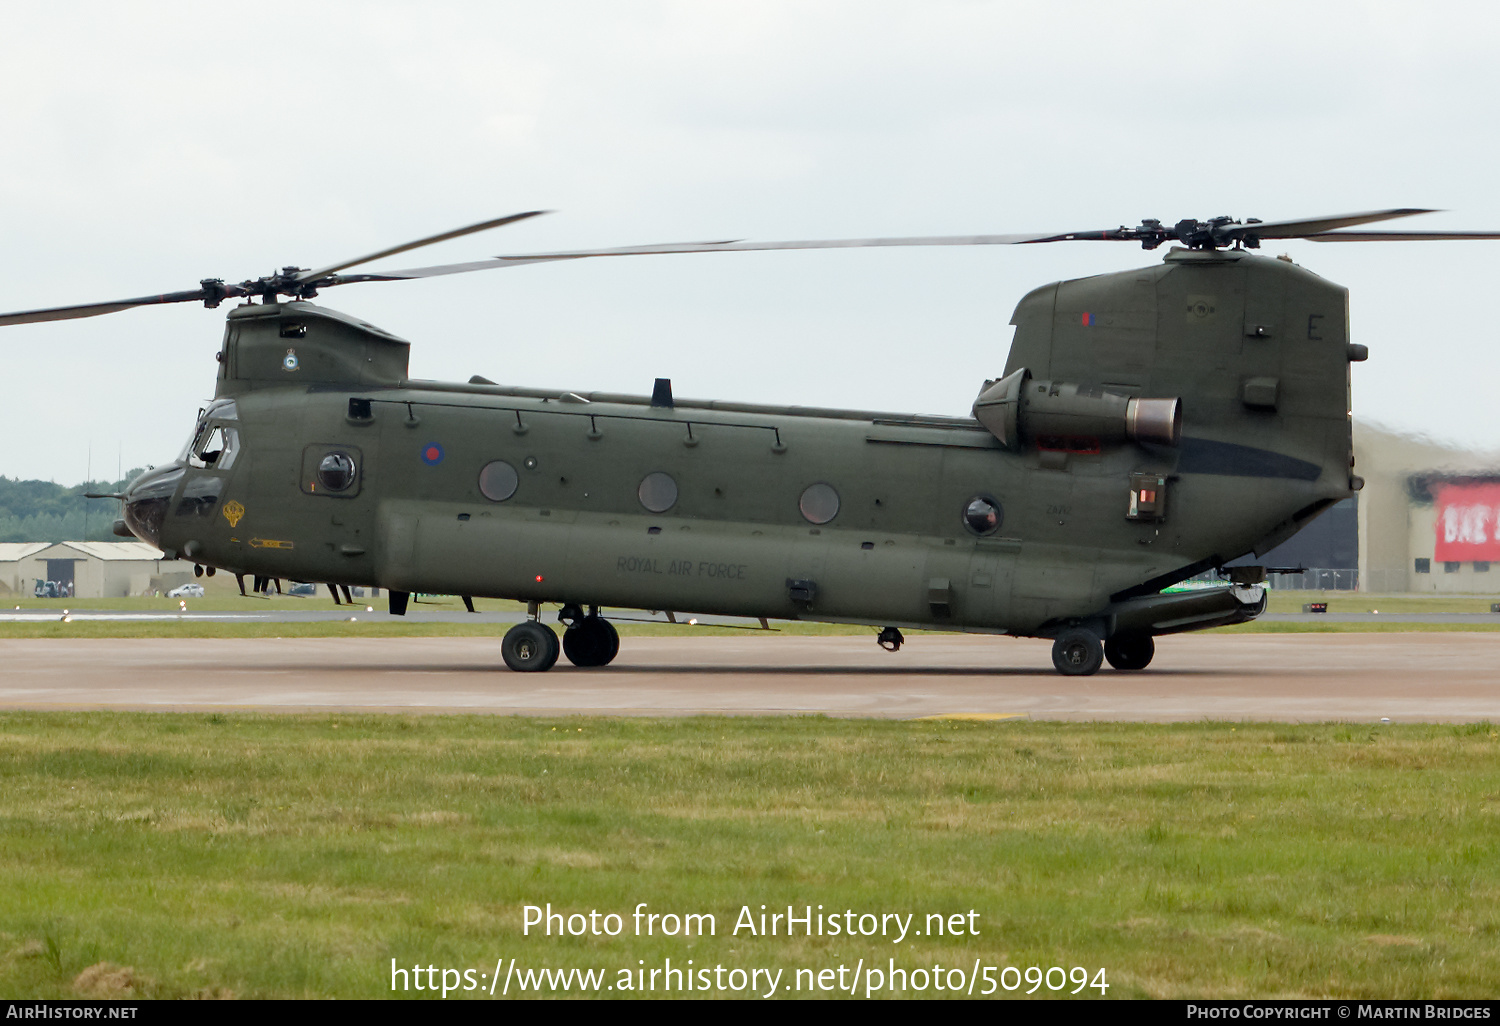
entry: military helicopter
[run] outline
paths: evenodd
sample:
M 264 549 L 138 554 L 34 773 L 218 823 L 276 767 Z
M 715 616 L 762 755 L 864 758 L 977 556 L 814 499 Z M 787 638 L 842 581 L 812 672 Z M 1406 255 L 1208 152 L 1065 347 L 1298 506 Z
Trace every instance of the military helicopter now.
M 607 666 L 620 642 L 603 609 L 643 609 L 871 625 L 882 648 L 899 650 L 904 627 L 1052 638 L 1055 669 L 1069 676 L 1148 667 L 1156 636 L 1249 621 L 1265 610 L 1265 566 L 1225 566 L 1245 554 L 1263 555 L 1360 487 L 1351 449 L 1350 366 L 1368 353 L 1348 338 L 1347 291 L 1290 262 L 1253 254 L 1263 241 L 1500 240 L 1500 233 L 1339 230 L 1432 211 L 1402 208 L 1290 221 L 1191 220 L 1057 234 L 676 244 L 524 254 L 404 270 L 344 273 L 354 266 L 535 216 L 539 210 L 498 218 L 313 270 L 294 267 L 238 284 L 206 278 L 192 291 L 0 315 L 0 326 L 92 316 L 162 303 L 246 301 L 228 314 L 214 392 L 179 457 L 132 480 L 116 530 L 207 568 L 252 577 L 387 588 L 390 613 L 403 616 L 412 592 L 524 600 L 529 616 L 504 634 L 500 654 L 513 671 L 547 671 L 563 653 L 577 667 Z M 408 341 L 309 300 L 326 288 L 587 258 L 863 246 L 1025 245 L 1069 241 L 1175 242 L 1160 265 L 1042 286 L 1020 300 L 1004 372 L 981 385 L 969 418 L 676 399 L 664 378 L 649 396 L 409 379 Z M 1174 584 L 1218 568 L 1223 587 L 1167 593 Z M 541 621 L 542 604 L 560 604 L 561 638 Z

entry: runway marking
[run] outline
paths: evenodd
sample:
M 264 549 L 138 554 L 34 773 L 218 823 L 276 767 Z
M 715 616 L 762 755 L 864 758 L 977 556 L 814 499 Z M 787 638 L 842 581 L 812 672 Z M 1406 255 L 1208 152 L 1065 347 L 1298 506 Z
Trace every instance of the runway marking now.
M 916 721 L 935 720 L 972 721 L 994 721 L 1029 718 L 1029 713 L 950 713 L 944 714 L 915 717 Z

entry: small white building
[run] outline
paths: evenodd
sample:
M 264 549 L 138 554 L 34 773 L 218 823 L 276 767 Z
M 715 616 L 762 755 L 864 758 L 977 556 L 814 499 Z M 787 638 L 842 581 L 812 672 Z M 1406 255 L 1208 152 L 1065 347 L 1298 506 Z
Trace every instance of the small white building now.
M 163 592 L 192 579 L 192 562 L 163 559 L 160 550 L 143 542 L 68 542 L 0 543 L 0 596 L 17 599 L 35 597 L 42 581 L 42 591 L 62 597 L 93 598 L 136 596 Z

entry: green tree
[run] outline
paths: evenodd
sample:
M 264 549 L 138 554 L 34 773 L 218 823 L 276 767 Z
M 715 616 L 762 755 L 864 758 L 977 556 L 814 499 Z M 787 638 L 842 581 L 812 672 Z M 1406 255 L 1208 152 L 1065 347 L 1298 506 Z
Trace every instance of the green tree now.
M 135 468 L 120 481 L 91 481 L 68 487 L 45 481 L 11 479 L 0 475 L 0 542 L 50 542 L 83 540 L 100 541 L 120 541 L 112 532 L 112 524 L 121 514 L 119 501 L 112 499 L 85 499 L 84 492 L 108 493 L 122 491 L 128 482 L 141 473 L 143 468 Z

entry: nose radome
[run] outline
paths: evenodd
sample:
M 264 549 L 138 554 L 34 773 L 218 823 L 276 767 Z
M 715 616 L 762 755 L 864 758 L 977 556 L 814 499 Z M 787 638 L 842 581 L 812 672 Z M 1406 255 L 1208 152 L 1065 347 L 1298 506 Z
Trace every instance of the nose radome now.
M 130 532 L 138 538 L 159 548 L 162 528 L 171 499 L 186 470 L 178 463 L 146 471 L 126 488 L 124 503 L 124 521 Z

